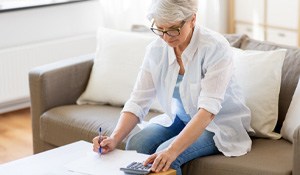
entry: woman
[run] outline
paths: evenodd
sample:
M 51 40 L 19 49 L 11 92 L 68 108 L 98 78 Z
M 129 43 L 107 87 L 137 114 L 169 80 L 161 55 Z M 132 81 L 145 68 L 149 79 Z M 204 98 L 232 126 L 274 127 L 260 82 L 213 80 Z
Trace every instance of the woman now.
M 247 133 L 252 130 L 250 126 L 250 112 L 243 99 L 240 88 L 236 83 L 233 67 L 232 52 L 228 43 L 221 35 L 196 25 L 197 0 L 153 0 L 148 17 L 153 20 L 151 31 L 160 36 L 148 46 L 142 67 L 130 98 L 126 103 L 122 111 L 118 124 L 110 137 L 104 137 L 100 144 L 104 153 L 111 151 L 117 146 L 144 117 L 148 112 L 153 99 L 157 97 L 165 113 L 160 118 L 167 117 L 171 119 L 171 123 L 160 124 L 159 119 L 149 125 L 129 139 L 126 146 L 127 150 L 136 150 L 142 153 L 151 154 L 144 164 L 153 163 L 151 170 L 155 172 L 165 171 L 170 167 L 176 170 L 178 175 L 182 175 L 180 166 L 193 159 L 204 156 L 216 154 L 220 152 L 227 156 L 238 156 L 246 154 L 251 148 L 251 140 Z M 94 137 L 93 141 L 95 153 L 99 148 L 98 137 Z

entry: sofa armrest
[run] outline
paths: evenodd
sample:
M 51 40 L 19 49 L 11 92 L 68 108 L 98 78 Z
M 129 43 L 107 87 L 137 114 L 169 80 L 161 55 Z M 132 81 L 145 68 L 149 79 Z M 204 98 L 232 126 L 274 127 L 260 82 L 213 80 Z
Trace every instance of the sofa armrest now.
M 71 104 L 75 104 L 77 99 L 85 89 L 88 82 L 90 73 L 92 68 L 94 55 L 86 55 L 84 56 L 67 59 L 35 68 L 29 72 L 29 80 L 30 94 L 31 104 L 32 126 L 33 138 L 34 154 L 45 150 L 46 145 L 40 138 L 40 116 L 46 111 L 54 107 Z
M 296 175 L 300 175 L 300 165 L 299 167 L 300 163 L 300 124 L 295 131 L 293 137 L 294 141 L 293 146 L 293 157 L 294 155 L 293 162 L 293 171 L 292 169 L 293 173 L 291 174 Z

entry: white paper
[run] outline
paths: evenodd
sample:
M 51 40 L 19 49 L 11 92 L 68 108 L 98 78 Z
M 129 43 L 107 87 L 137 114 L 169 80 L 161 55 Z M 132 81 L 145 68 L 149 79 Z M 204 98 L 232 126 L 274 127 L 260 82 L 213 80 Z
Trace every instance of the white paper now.
M 89 153 L 84 157 L 81 158 L 77 160 L 75 160 L 65 165 L 65 166 L 68 170 L 73 172 L 91 175 L 107 175 L 107 173 L 117 175 L 124 175 L 124 174 L 120 169 L 121 167 L 125 167 L 134 161 L 138 162 L 142 162 L 146 160 L 147 159 L 149 155 L 141 154 L 134 151 L 129 151 L 119 150 L 117 149 L 113 151 L 106 154 L 98 155 L 100 154 L 94 153 Z

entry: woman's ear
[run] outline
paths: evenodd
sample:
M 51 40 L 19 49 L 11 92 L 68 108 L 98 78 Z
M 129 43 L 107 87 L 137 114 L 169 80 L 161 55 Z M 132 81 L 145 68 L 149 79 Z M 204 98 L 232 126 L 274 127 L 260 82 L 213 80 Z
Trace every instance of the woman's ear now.
M 196 14 L 193 14 L 191 21 L 191 27 L 195 27 L 196 19 Z

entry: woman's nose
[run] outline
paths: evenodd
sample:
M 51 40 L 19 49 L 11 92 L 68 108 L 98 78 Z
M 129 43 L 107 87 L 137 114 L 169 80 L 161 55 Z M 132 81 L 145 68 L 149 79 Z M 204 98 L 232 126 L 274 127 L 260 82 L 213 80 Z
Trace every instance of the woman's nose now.
M 168 34 L 164 33 L 165 34 L 161 37 L 166 41 L 167 41 L 171 38 Z

